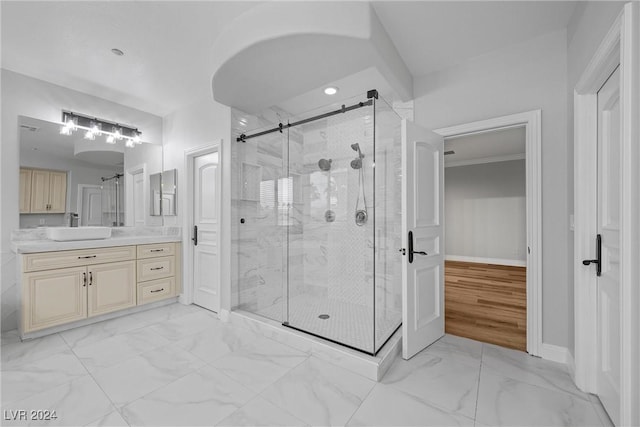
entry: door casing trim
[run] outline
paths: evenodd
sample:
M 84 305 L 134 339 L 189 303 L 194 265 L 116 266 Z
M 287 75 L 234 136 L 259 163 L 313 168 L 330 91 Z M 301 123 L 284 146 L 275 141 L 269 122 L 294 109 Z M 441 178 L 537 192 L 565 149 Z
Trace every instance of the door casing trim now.
M 484 133 L 507 128 L 525 127 L 526 147 L 525 161 L 526 165 L 526 188 L 527 244 L 528 248 L 526 280 L 527 306 L 527 353 L 536 356 L 543 356 L 542 351 L 542 233 L 541 220 L 542 216 L 541 189 L 541 145 L 542 141 L 541 122 L 541 110 L 524 112 L 433 130 L 445 138 Z

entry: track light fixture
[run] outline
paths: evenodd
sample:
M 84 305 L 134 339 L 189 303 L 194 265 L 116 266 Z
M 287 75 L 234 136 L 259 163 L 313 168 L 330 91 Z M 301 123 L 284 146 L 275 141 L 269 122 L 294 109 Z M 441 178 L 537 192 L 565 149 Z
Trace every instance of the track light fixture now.
M 136 128 L 84 115 L 62 110 L 62 123 L 60 133 L 66 135 L 70 135 L 75 131 L 80 129 L 85 131 L 84 138 L 90 140 L 95 140 L 96 136 L 106 136 L 105 143 L 114 144 L 124 139 L 126 147 L 132 148 L 141 143 L 141 132 Z

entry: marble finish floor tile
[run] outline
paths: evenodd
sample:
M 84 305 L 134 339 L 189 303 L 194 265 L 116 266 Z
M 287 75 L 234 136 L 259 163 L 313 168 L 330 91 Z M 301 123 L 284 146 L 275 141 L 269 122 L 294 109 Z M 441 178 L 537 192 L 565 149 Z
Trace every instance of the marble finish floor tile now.
M 381 382 L 403 391 L 452 412 L 460 414 L 473 419 L 475 414 L 480 367 L 462 363 L 445 356 L 435 355 L 428 351 L 423 351 L 408 361 L 398 357 L 384 377 Z
M 472 427 L 474 423 L 473 419 L 451 413 L 444 409 L 431 404 L 411 394 L 403 392 L 384 384 L 377 384 L 373 390 L 350 420 L 347 425 L 352 426 L 466 426 Z
M 155 349 L 106 368 L 99 369 L 92 373 L 96 381 L 117 407 L 123 406 L 202 367 L 204 362 L 187 352 L 174 345 L 171 345 Z
M 73 350 L 85 367 L 91 372 L 116 364 L 131 357 L 136 356 L 150 350 L 170 344 L 170 341 L 164 338 L 149 328 L 145 327 L 111 337 L 89 345 L 78 347 Z
M 211 365 L 217 368 L 233 379 L 243 384 L 256 392 L 261 392 L 293 368 L 306 360 L 308 355 L 293 348 L 269 339 L 257 337 L 254 341 L 247 343 L 231 353 L 211 363 Z
M 257 426 L 282 426 L 286 427 L 293 426 L 305 426 L 305 423 L 293 416 L 283 409 L 258 396 L 253 399 L 242 407 L 216 425 L 223 427 L 240 426 L 244 426 L 248 427 Z
M 533 385 L 547 388 L 551 390 L 567 392 L 584 400 L 589 400 L 588 395 L 577 388 L 566 366 L 562 364 L 531 356 L 526 353 L 485 343 L 482 358 L 482 371 L 504 376 Z
M 65 331 L 60 333 L 62 337 L 72 349 L 92 344 L 114 336 L 152 325 L 164 321 L 175 319 L 190 314 L 197 313 L 204 310 L 194 305 L 187 305 L 177 303 L 135 313 L 121 317 L 115 318 Z
M 200 311 L 164 321 L 154 324 L 151 329 L 168 340 L 172 341 L 176 341 L 188 336 L 204 330 L 218 326 L 220 321 L 217 318 L 214 313 L 208 311 L 204 309 Z
M 250 347 L 257 339 L 261 338 L 258 334 L 237 326 L 217 322 L 213 324 L 211 328 L 206 329 L 176 341 L 177 345 L 195 355 L 206 362 L 211 363 L 232 352 L 243 348 Z
M 482 358 L 483 350 L 483 343 L 470 339 L 446 334 L 426 349 L 425 352 L 445 358 L 451 362 L 462 363 L 475 367 L 479 367 Z
M 209 365 L 199 370 L 183 377 L 178 380 L 151 393 L 122 408 L 122 415 L 131 426 L 212 426 L 233 413 L 239 409 L 256 394 Z
M 590 401 L 582 399 L 566 392 L 556 391 L 515 380 L 511 378 L 486 372 L 482 370 L 477 407 L 476 420 L 482 424 L 497 426 L 601 426 L 601 422 Z
M 407 362 L 398 358 L 379 384 L 346 369 L 339 363 L 330 363 L 265 336 L 266 332 L 240 324 L 223 323 L 212 313 L 193 305 L 172 304 L 166 306 L 32 340 L 21 342 L 16 330 L 2 334 L 1 358 L 2 410 L 55 409 L 59 419 L 48 422 L 32 421 L 33 425 L 183 426 L 196 425 L 245 426 L 252 425 L 366 425 L 385 426 L 474 425 L 481 427 L 500 425 L 613 425 L 596 396 L 582 393 L 575 386 L 566 367 L 519 352 L 447 334 Z M 4 420 L 2 425 L 26 425 L 30 423 Z
M 113 411 L 114 407 L 109 399 L 88 374 L 73 381 L 41 393 L 33 395 L 27 398 L 2 407 L 3 411 L 22 409 L 29 410 L 33 409 L 50 410 L 55 410 L 57 418 L 49 421 L 32 420 L 28 421 L 3 421 L 3 425 L 8 426 L 21 425 L 35 425 L 82 426 Z
M 306 423 L 313 425 L 344 425 L 357 409 L 376 383 L 347 370 L 315 358 L 311 357 L 292 370 L 262 393 L 262 397 L 282 408 L 286 408 L 290 413 Z
M 42 359 L 69 349 L 68 346 L 58 333 L 43 337 L 22 341 L 13 342 L 2 346 L 0 353 L 1 367 L 3 371 L 19 365 L 36 361 Z
M 86 427 L 129 427 L 129 425 L 122 417 L 119 412 L 115 410 L 101 417 L 86 425 Z
M 14 366 L 2 371 L 1 375 L 2 395 L 2 405 L 26 398 L 33 395 L 72 381 L 86 375 L 87 371 L 70 349 L 43 359 Z

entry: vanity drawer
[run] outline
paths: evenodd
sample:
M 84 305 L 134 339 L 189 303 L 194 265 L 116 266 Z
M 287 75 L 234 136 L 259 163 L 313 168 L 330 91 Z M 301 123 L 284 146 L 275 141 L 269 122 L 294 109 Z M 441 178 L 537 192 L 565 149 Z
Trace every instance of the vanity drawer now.
M 97 264 L 132 260 L 136 258 L 136 246 L 119 246 L 113 247 L 65 251 L 45 252 L 41 253 L 25 254 L 23 258 L 23 271 L 28 272 L 62 268 Z
M 176 279 L 173 277 L 168 277 L 164 279 L 152 280 L 148 282 L 138 283 L 138 305 L 145 304 L 167 298 L 170 298 L 175 295 Z
M 145 259 L 137 261 L 137 278 L 138 282 L 158 279 L 166 277 L 175 276 L 175 256 L 169 256 L 167 257 L 161 257 Z
M 141 259 L 164 256 L 170 256 L 175 255 L 175 243 L 171 242 L 167 243 L 163 243 L 142 245 L 137 245 L 137 258 Z

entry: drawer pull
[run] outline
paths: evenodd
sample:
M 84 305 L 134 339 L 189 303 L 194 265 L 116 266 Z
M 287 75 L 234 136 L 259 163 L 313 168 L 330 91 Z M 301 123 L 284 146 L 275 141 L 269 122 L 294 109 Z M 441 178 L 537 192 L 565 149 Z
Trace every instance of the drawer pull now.
M 94 255 L 90 255 L 92 256 L 78 256 L 78 259 L 86 259 L 95 258 L 98 256 Z
M 162 252 L 165 250 L 163 249 L 151 249 L 150 252 Z
M 157 267 L 151 268 L 149 269 L 153 271 L 156 270 L 161 270 L 165 267 L 162 266 L 161 267 Z
M 162 289 L 155 290 L 151 290 L 150 293 L 155 293 L 160 292 L 164 290 L 164 288 L 160 288 Z

